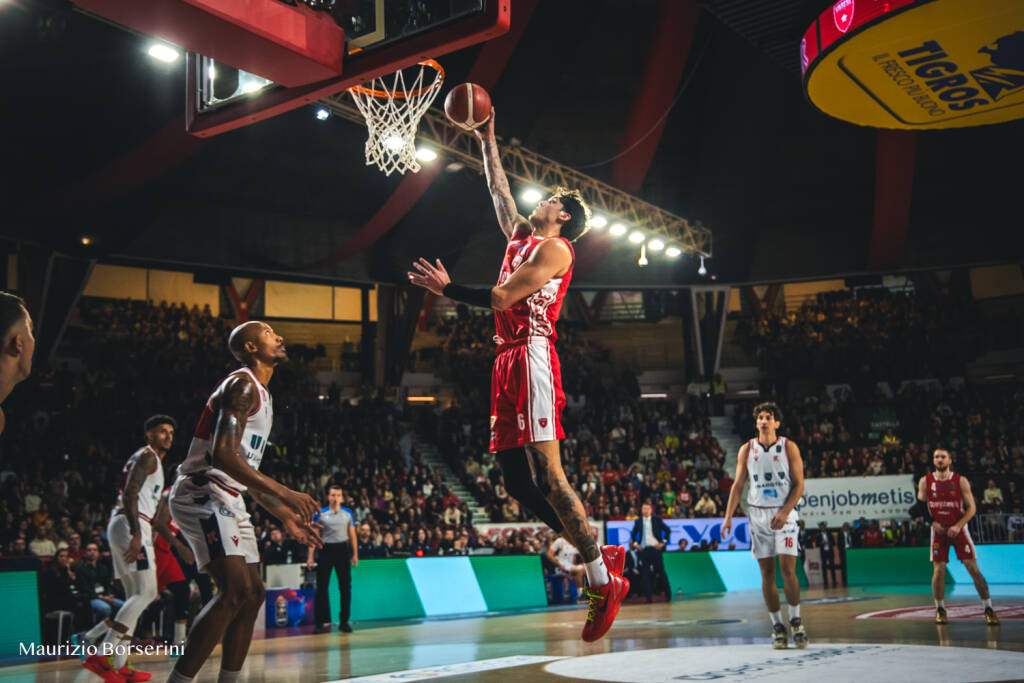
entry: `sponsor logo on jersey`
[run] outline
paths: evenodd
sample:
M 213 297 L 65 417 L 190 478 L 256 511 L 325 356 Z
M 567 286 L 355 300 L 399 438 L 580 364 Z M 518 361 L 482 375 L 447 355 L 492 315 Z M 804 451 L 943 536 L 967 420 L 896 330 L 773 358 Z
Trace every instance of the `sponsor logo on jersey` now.
M 765 472 L 764 474 L 766 482 L 767 481 L 771 481 L 772 477 L 772 473 L 770 472 Z

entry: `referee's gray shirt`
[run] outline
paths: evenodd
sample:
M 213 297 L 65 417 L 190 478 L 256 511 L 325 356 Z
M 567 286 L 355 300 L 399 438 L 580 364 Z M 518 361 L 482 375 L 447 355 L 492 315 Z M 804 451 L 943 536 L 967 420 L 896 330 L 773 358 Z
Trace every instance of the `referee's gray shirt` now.
M 342 506 L 336 511 L 332 511 L 329 506 L 323 508 L 319 515 L 319 523 L 323 525 L 321 537 L 325 543 L 346 543 L 350 541 L 348 530 L 354 526 L 354 519 L 351 509 Z

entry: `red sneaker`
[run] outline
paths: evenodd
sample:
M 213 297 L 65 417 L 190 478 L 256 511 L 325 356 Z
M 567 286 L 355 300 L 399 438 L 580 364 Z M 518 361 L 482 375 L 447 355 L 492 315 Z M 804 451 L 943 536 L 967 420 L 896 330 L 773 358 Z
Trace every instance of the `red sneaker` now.
M 148 672 L 137 670 L 130 664 L 128 664 L 117 672 L 125 682 L 136 682 L 147 681 L 152 678 L 152 674 Z
M 611 574 L 609 583 L 599 588 L 589 588 L 585 591 L 589 599 L 589 607 L 586 621 L 582 631 L 582 639 L 586 642 L 593 642 L 601 638 L 609 630 L 619 611 L 622 602 L 628 593 L 630 584 L 629 580 L 615 574 Z
M 107 683 L 124 683 L 125 679 L 114 669 L 109 656 L 102 656 L 98 654 L 88 655 L 82 666 L 91 671 L 101 678 Z
M 623 574 L 625 562 L 626 552 L 624 547 L 616 545 L 607 545 L 601 547 L 601 553 L 605 563 L 610 573 L 620 576 Z

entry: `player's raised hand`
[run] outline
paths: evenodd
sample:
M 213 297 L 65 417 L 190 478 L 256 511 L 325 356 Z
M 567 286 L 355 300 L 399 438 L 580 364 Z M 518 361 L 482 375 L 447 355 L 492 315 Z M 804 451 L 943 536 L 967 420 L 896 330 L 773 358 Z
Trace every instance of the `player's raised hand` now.
M 283 501 L 297 516 L 303 525 L 307 525 L 311 523 L 314 517 L 319 511 L 319 507 L 314 499 L 307 494 L 287 489 L 287 493 L 283 497 Z
M 322 548 L 324 544 L 320 535 L 321 525 L 317 523 L 301 524 L 296 517 L 286 517 L 281 520 L 283 526 L 287 532 L 301 544 L 318 548 Z
M 407 274 L 411 283 L 424 288 L 438 296 L 442 295 L 444 289 L 452 280 L 441 261 L 437 259 L 434 266 L 425 259 L 421 258 L 412 264 L 415 272 L 410 271 Z
M 477 138 L 482 141 L 485 141 L 489 139 L 494 139 L 494 125 L 495 111 L 492 106 L 490 114 L 487 120 L 484 124 L 480 125 L 472 131 Z

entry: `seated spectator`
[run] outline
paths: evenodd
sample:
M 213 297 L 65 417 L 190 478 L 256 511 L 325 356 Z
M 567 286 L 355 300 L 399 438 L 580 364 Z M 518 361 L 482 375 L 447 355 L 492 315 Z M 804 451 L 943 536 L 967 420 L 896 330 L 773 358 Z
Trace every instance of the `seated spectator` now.
M 81 586 L 79 577 L 71 568 L 71 563 L 67 550 L 61 549 L 56 554 L 52 563 L 41 575 L 41 592 L 44 613 L 56 611 L 67 611 L 73 613 L 74 623 L 80 626 L 86 624 L 91 612 L 90 596 Z
M 280 529 L 274 528 L 270 531 L 269 538 L 265 541 L 262 553 L 264 564 L 272 565 L 297 563 L 299 556 L 306 554 L 299 552 L 299 544 L 291 538 L 285 539 L 284 535 Z
M 694 512 L 698 515 L 704 517 L 714 517 L 717 513 L 717 508 L 715 503 L 707 491 L 704 491 L 694 507 Z
M 123 605 L 123 601 L 115 596 L 112 581 L 112 571 L 108 562 L 100 560 L 99 546 L 95 543 L 90 543 L 86 545 L 82 559 L 74 568 L 83 591 L 89 595 L 92 612 L 92 622 L 95 623 L 108 618 Z
M 988 485 L 983 494 L 982 505 L 987 512 L 998 512 L 1003 506 L 1003 492 L 998 488 L 994 479 L 988 479 Z
M 48 536 L 42 534 L 46 533 L 40 527 L 29 544 L 29 549 L 31 553 L 37 556 L 42 557 L 54 556 L 57 551 L 56 543 Z
M 883 534 L 879 527 L 877 520 L 872 520 L 862 535 L 861 547 L 868 548 L 879 548 L 884 546 L 884 539 Z

